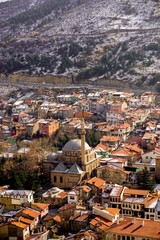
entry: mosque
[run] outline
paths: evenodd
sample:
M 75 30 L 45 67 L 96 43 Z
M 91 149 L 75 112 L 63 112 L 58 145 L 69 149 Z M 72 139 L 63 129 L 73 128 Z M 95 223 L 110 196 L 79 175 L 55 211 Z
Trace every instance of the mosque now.
M 50 174 L 50 178 L 52 186 L 55 186 L 61 188 L 71 188 L 76 185 L 82 180 L 94 176 L 95 172 L 95 170 L 100 164 L 100 159 L 101 157 L 97 155 L 95 151 L 85 142 L 85 133 L 86 135 L 85 129 L 84 118 L 82 118 L 81 123 L 81 128 L 80 132 L 81 136 L 81 139 L 77 139 L 71 140 L 65 144 L 65 145 L 62 150 L 62 153 L 58 155 L 57 159 L 57 163 L 51 171 Z

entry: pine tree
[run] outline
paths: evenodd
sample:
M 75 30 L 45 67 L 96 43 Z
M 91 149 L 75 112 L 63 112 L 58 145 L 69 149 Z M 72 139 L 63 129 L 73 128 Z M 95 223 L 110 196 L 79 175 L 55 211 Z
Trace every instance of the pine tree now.
M 140 185 L 142 189 L 147 190 L 151 191 L 149 192 L 154 192 L 155 185 L 155 181 L 152 179 L 151 175 L 147 169 L 143 169 L 142 172 L 139 173 L 137 177 L 138 185 Z

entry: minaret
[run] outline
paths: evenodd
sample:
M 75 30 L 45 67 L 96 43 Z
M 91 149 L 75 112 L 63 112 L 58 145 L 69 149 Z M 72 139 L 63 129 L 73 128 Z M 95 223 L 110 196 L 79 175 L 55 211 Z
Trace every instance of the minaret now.
M 81 160 L 82 164 L 85 164 L 86 163 L 85 158 L 85 134 L 86 134 L 85 130 L 84 115 L 84 111 L 82 116 L 81 123 L 81 132 L 80 130 L 81 138 Z

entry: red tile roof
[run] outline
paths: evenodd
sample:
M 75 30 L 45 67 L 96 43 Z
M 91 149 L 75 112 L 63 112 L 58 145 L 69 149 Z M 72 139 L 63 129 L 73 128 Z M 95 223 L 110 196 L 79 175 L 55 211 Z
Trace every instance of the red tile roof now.
M 160 239 L 160 221 L 153 221 L 146 219 L 135 218 L 135 223 L 132 223 L 132 219 L 134 218 L 125 217 L 122 222 L 115 226 L 112 226 L 109 230 L 110 233 L 123 235 L 132 236 L 155 239 Z
M 87 183 L 95 186 L 99 188 L 102 188 L 103 185 L 105 185 L 106 181 L 97 177 L 93 177 L 93 178 L 85 180 Z

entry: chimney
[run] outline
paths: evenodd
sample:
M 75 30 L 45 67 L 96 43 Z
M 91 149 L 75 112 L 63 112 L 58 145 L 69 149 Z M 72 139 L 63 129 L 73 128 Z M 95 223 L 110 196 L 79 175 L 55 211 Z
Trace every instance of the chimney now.
M 135 224 L 135 218 L 132 218 L 132 224 Z
M 142 220 L 142 226 L 144 226 L 144 220 Z
M 117 221 L 117 225 L 119 225 L 120 220 L 118 216 Z
M 107 207 L 108 209 L 108 204 L 106 202 L 104 205 L 105 210 Z

